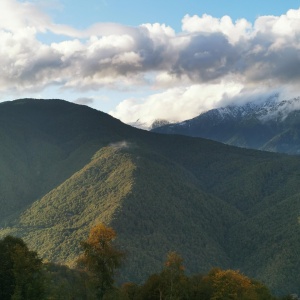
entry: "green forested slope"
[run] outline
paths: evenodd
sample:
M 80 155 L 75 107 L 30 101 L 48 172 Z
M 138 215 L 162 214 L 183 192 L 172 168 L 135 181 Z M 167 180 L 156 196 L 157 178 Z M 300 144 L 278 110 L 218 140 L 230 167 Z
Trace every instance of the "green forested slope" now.
M 110 224 L 117 230 L 119 238 L 118 243 L 124 246 L 128 254 L 128 261 L 124 278 L 138 281 L 159 269 L 166 252 L 175 249 L 186 255 L 189 266 L 190 272 L 204 271 L 216 265 L 229 266 L 229 260 L 227 255 L 224 251 L 224 238 L 227 228 L 239 220 L 240 216 L 239 212 L 220 200 L 198 189 L 198 181 L 192 174 L 167 159 L 136 146 L 125 148 L 111 146 L 103 148 L 94 155 L 92 161 L 58 187 L 46 195 L 22 213 L 10 226 L 5 229 L 5 233 L 21 235 L 32 249 L 37 249 L 42 256 L 52 261 L 72 263 L 80 251 L 79 244 L 87 235 L 90 228 L 98 222 Z
M 189 156 L 184 155 L 185 150 L 178 146 L 172 150 L 167 147 L 163 150 L 169 158 L 181 163 L 199 179 L 201 187 L 206 191 L 218 197 L 238 210 L 241 215 L 241 219 L 226 231 L 224 247 L 232 267 L 240 270 L 267 283 L 273 289 L 280 293 L 285 294 L 295 290 L 299 293 L 299 281 L 297 273 L 300 267 L 300 261 L 297 254 L 300 244 L 299 206 L 300 168 L 298 157 L 260 152 L 228 147 L 216 147 L 208 141 L 202 144 L 199 139 L 187 141 L 185 147 L 189 147 Z M 166 140 L 168 145 L 172 145 L 171 140 L 177 136 L 169 136 Z
M 199 187 L 199 183 L 193 174 L 161 155 L 151 153 L 147 150 L 140 149 L 136 154 L 135 184 L 132 193 L 125 199 L 122 210 L 120 210 L 111 224 L 117 231 L 119 235 L 119 243 L 125 245 L 129 254 L 127 267 L 125 266 L 127 278 L 136 280 L 159 270 L 166 253 L 170 251 L 175 250 L 184 255 L 188 272 L 204 271 L 216 265 L 229 266 L 230 262 L 227 254 L 224 250 L 224 239 L 228 228 L 242 218 L 239 212 L 221 200 L 205 192 Z
M 230 249 L 232 264 L 233 268 L 238 268 L 243 265 L 243 271 L 253 277 L 266 281 L 271 289 L 279 291 L 283 294 L 289 293 L 295 289 L 299 294 L 300 279 L 298 275 L 300 266 L 299 262 L 300 232 L 299 217 L 300 205 L 299 200 L 300 194 L 298 193 L 289 197 L 283 198 L 269 208 L 255 214 L 232 227 L 229 233 L 229 238 L 228 249 Z
M 0 159 L 1 173 L 0 180 L 2 208 L 1 212 L 2 226 L 0 235 L 12 234 L 21 236 L 32 249 L 48 260 L 72 264 L 79 252 L 79 242 L 85 238 L 90 228 L 98 222 L 103 222 L 113 227 L 118 233 L 117 243 L 127 251 L 128 259 L 121 274 L 122 280 L 140 281 L 159 269 L 167 251 L 174 250 L 181 254 L 185 260 L 188 272 L 207 272 L 211 267 L 236 268 L 248 275 L 262 280 L 274 290 L 280 293 L 300 292 L 296 274 L 300 267 L 297 252 L 299 248 L 299 223 L 300 159 L 296 157 L 236 148 L 203 139 L 157 134 L 132 128 L 100 112 L 63 101 L 21 100 L 0 105 L 0 117 L 2 141 L 0 148 Z
M 110 117 L 103 113 L 77 105 L 72 105 L 66 101 L 58 100 L 45 101 L 29 99 L 0 103 L 0 171 L 0 203 L 2 208 L 0 212 L 0 221 L 5 224 L 10 214 L 22 211 L 27 205 L 38 199 L 71 176 L 89 162 L 92 156 L 100 147 L 119 140 L 130 127 L 125 125 L 120 126 L 121 122 Z
M 61 262 L 72 262 L 79 253 L 80 241 L 84 240 L 89 230 L 95 223 L 100 222 L 110 223 L 117 209 L 120 209 L 123 199 L 130 191 L 133 183 L 132 176 L 132 171 L 134 167 L 126 155 L 113 155 L 114 149 L 104 149 L 95 155 L 94 159 L 81 170 L 76 173 L 62 184 L 44 196 L 41 200 L 37 201 L 20 215 L 7 230 L 11 234 L 21 235 L 28 243 L 32 248 L 37 249 L 42 256 L 52 261 Z

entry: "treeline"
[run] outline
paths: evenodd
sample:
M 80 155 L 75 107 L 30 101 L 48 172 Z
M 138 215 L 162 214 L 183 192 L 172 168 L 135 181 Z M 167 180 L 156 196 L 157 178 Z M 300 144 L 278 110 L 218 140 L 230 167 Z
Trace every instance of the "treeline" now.
M 267 286 L 260 282 L 249 278 L 238 271 L 215 268 L 205 275 L 199 274 L 188 276 L 185 273 L 183 258 L 177 252 L 169 252 L 161 272 L 148 277 L 144 284 L 140 285 L 130 282 L 117 286 L 115 282 L 116 273 L 125 261 L 126 254 L 113 244 L 116 234 L 114 230 L 100 223 L 91 229 L 89 237 L 81 243 L 83 254 L 77 259 L 76 268 L 71 269 L 66 266 L 57 265 L 50 263 L 43 263 L 35 251 L 30 251 L 22 239 L 10 236 L 0 240 L 0 300 L 57 300 L 61 299 L 80 300 L 92 300 L 96 299 L 111 300 L 233 300 L 260 300 L 295 299 L 291 296 L 279 298 L 272 295 Z

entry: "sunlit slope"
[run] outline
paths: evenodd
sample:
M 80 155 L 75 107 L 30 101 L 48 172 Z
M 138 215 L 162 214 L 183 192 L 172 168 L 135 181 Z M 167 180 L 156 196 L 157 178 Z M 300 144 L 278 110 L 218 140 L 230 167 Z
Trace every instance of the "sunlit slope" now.
M 0 216 L 0 222 L 5 225 L 9 219 L 10 215 L 20 212 L 29 205 L 63 182 L 90 161 L 91 157 L 102 145 L 106 145 L 116 140 L 120 140 L 120 136 L 132 129 L 127 125 L 120 126 L 121 122 L 105 114 L 80 105 L 76 105 L 60 100 L 42 100 L 24 99 L 0 104 L 0 186 L 0 203 L 1 207 Z
M 71 263 L 79 253 L 80 243 L 87 235 L 90 228 L 98 222 L 103 222 L 114 227 L 118 233 L 118 242 L 128 252 L 128 258 L 127 265 L 123 271 L 123 277 L 129 280 L 140 280 L 151 273 L 159 270 L 166 253 L 171 250 L 175 250 L 187 256 L 187 266 L 189 271 L 194 272 L 201 270 L 206 270 L 218 264 L 228 268 L 230 263 L 224 248 L 224 237 L 227 229 L 241 218 L 239 212 L 220 200 L 200 190 L 197 179 L 189 172 L 160 155 L 145 150 L 136 144 L 122 145 L 117 144 L 102 149 L 97 152 L 90 163 L 72 176 L 61 185 L 36 202 L 16 219 L 10 228 L 5 228 L 5 233 L 15 234 L 24 238 L 31 248 L 37 250 L 41 256 L 52 261 Z
M 90 228 L 98 222 L 104 222 L 108 225 L 112 220 L 117 210 L 121 209 L 122 203 L 126 196 L 132 191 L 134 165 L 126 154 L 118 153 L 114 147 L 107 147 L 96 153 L 91 162 L 82 169 L 73 175 L 62 184 L 44 196 L 41 200 L 37 201 L 20 215 L 6 231 L 12 234 L 16 234 L 23 237 L 30 247 L 38 251 L 41 256 L 51 261 L 59 262 L 63 263 L 70 262 L 75 259 L 79 252 L 80 242 L 86 238 Z

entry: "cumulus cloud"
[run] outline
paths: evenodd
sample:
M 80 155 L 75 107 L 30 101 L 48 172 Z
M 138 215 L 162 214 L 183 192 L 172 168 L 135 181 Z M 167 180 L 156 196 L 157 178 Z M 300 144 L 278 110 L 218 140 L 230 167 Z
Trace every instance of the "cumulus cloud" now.
M 182 30 L 193 33 L 220 33 L 224 34 L 230 43 L 234 44 L 241 40 L 242 38 L 246 38 L 251 30 L 252 25 L 245 19 L 239 19 L 234 24 L 232 20 L 229 16 L 225 16 L 219 19 L 206 14 L 201 17 L 196 15 L 192 16 L 187 15 L 183 18 L 182 23 Z
M 253 25 L 244 19 L 233 21 L 228 15 L 218 19 L 208 15 L 196 16 L 185 15 L 182 20 L 182 32 L 177 33 L 170 27 L 163 24 L 145 24 L 135 27 L 124 26 L 120 24 L 99 23 L 80 31 L 64 24 L 57 24 L 37 6 L 29 2 L 20 2 L 16 0 L 0 0 L 0 93 L 19 91 L 39 91 L 48 86 L 52 85 L 77 91 L 98 90 L 104 87 L 113 89 L 126 90 L 146 86 L 155 89 L 163 90 L 143 99 L 126 99 L 111 113 L 127 122 L 139 120 L 148 122 L 152 119 L 163 118 L 174 120 L 192 117 L 204 110 L 226 102 L 230 97 L 247 95 L 246 91 L 257 90 L 272 91 L 285 87 L 297 92 L 300 75 L 300 10 L 291 10 L 280 16 L 260 16 Z M 49 44 L 41 42 L 40 35 L 50 33 L 66 37 L 64 41 Z
M 233 83 L 222 83 L 213 85 L 201 84 L 197 84 L 186 87 L 171 88 L 164 92 L 152 95 L 145 99 L 140 100 L 136 99 L 127 99 L 121 102 L 114 111 L 110 112 L 112 115 L 126 123 L 130 123 L 134 120 L 142 120 L 144 127 L 150 126 L 155 119 L 166 119 L 175 122 L 190 119 L 201 112 L 221 105 L 239 94 L 243 87 Z
M 37 32 L 43 32 L 50 31 L 56 34 L 61 34 L 69 36 L 77 36 L 81 35 L 80 31 L 73 28 L 69 26 L 62 24 L 57 24 L 53 23 L 50 17 L 46 14 L 36 5 L 27 1 L 23 2 L 20 2 L 16 0 L 0 0 L 0 29 L 8 30 L 12 32 L 17 32 L 21 29 L 25 28 L 29 28 L 33 29 Z

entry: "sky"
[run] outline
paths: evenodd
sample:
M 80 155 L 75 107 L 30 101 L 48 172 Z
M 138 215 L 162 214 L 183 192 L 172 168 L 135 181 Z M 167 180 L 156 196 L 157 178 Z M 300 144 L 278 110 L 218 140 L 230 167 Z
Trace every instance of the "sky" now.
M 158 118 L 176 122 L 192 118 L 207 110 L 231 104 L 240 104 L 249 101 L 261 101 L 276 93 L 281 100 L 300 95 L 300 2 L 295 0 L 265 0 L 261 1 L 221 0 L 154 0 L 150 1 L 120 0 L 0 0 L 0 102 L 21 98 L 62 99 L 94 108 L 108 113 L 126 123 L 138 125 L 147 128 Z

